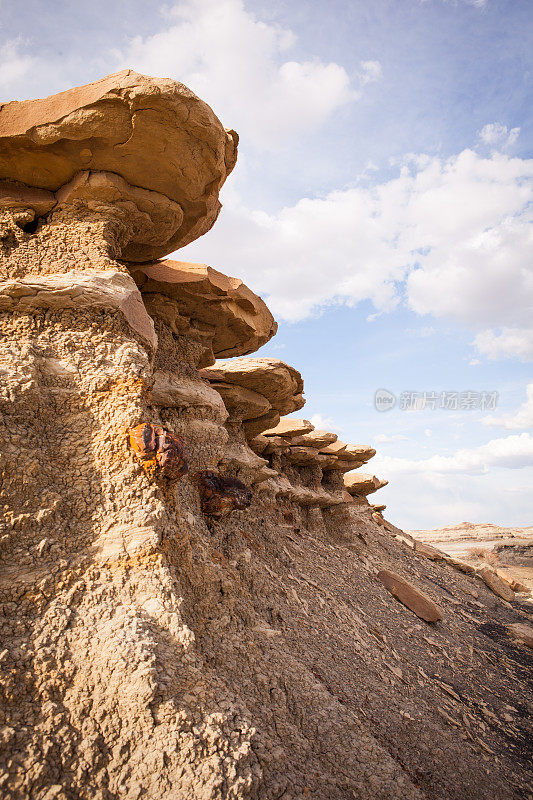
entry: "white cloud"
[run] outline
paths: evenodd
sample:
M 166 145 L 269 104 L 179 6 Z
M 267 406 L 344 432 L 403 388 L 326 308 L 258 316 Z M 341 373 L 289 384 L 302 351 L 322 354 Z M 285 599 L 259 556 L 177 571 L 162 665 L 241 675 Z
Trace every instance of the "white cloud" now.
M 0 46 L 0 90 L 3 95 L 0 100 L 4 100 L 11 99 L 11 92 L 16 83 L 26 76 L 34 64 L 34 60 L 31 56 L 21 53 L 21 39 L 16 39 L 7 41 Z
M 484 144 L 501 149 L 512 146 L 516 141 L 520 133 L 520 127 L 510 128 L 500 123 L 489 123 L 483 127 L 479 133 L 480 138 Z
M 507 414 L 488 416 L 481 420 L 486 425 L 494 427 L 499 427 L 507 429 L 521 429 L 533 427 L 533 383 L 529 383 L 526 389 L 526 400 L 514 414 Z
M 421 338 L 427 338 L 432 336 L 437 333 L 437 329 L 432 326 L 421 326 L 423 327 L 413 329 L 413 328 L 406 329 L 406 334 L 412 337 Z
M 527 204 L 532 198 L 533 161 L 493 153 L 487 158 L 467 149 L 453 158 L 409 157 L 395 177 L 374 186 L 359 185 L 313 198 L 304 198 L 274 214 L 248 209 L 234 193 L 226 195 L 224 211 L 212 232 L 184 251 L 182 257 L 208 261 L 245 278 L 254 289 L 264 294 L 275 315 L 288 320 L 299 320 L 327 305 L 341 302 L 350 305 L 371 299 L 377 311 L 390 311 L 403 297 L 415 312 L 454 320 L 473 330 L 491 330 L 495 327 L 530 329 L 533 298 L 533 273 L 530 267 L 533 233 Z M 500 342 L 501 355 L 524 354 L 519 340 Z M 487 334 L 481 334 L 476 344 L 487 349 Z
M 488 473 L 493 468 L 519 469 L 533 466 L 533 436 L 525 432 L 520 434 L 494 439 L 476 448 L 458 450 L 451 456 L 436 455 L 422 459 L 405 459 L 397 457 L 383 456 L 377 456 L 373 464 L 381 476 L 389 479 L 389 476 L 400 474 L 422 474 L 426 475 L 467 474 L 476 475 Z
M 496 360 L 507 357 L 517 357 L 525 361 L 529 361 L 533 360 L 533 328 L 503 327 L 499 332 L 491 329 L 482 331 L 476 335 L 473 343 L 480 353 L 486 356 L 491 360 Z
M 324 430 L 334 432 L 339 432 L 343 430 L 334 423 L 333 419 L 324 416 L 319 413 L 316 413 L 310 417 L 310 421 L 314 428 L 318 430 Z
M 290 60 L 287 56 L 296 40 L 292 31 L 259 20 L 245 10 L 242 0 L 186 0 L 167 11 L 167 24 L 164 30 L 150 37 L 135 36 L 122 51 L 115 53 L 119 66 L 130 66 L 140 72 L 171 77 L 184 83 L 210 104 L 226 125 L 237 129 L 243 139 L 262 148 L 277 149 L 286 139 L 320 125 L 337 109 L 357 96 L 346 70 L 337 63 L 325 63 L 317 59 L 302 61 Z M 380 68 L 378 62 L 362 62 L 361 84 L 378 79 Z
M 407 436 L 400 434 L 389 435 L 385 434 L 379 434 L 374 437 L 374 442 L 380 444 L 386 444 L 409 439 Z
M 382 75 L 382 67 L 379 61 L 372 60 L 360 61 L 361 71 L 359 77 L 361 86 L 364 86 L 369 83 L 375 82 L 381 79 Z

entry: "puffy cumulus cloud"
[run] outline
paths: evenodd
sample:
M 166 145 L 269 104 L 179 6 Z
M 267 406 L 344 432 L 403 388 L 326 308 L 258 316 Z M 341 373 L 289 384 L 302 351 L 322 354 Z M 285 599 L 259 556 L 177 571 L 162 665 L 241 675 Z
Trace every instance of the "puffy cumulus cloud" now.
M 314 198 L 306 198 L 273 214 L 248 209 L 233 192 L 226 195 L 224 211 L 212 232 L 183 252 L 244 276 L 251 286 L 265 295 L 275 314 L 287 320 L 300 320 L 324 306 L 342 302 L 349 305 L 370 299 L 378 311 L 392 310 L 403 297 L 415 312 L 455 320 L 471 330 L 492 331 L 496 326 L 505 328 L 501 334 L 481 333 L 475 344 L 487 353 L 490 335 L 494 336 L 492 347 L 503 355 L 523 355 L 522 340 L 503 339 L 506 330 L 531 328 L 530 308 L 533 303 L 533 273 L 529 265 L 533 234 L 529 206 L 532 196 L 533 161 L 493 152 L 488 158 L 468 149 L 451 159 L 409 156 L 392 179 L 370 186 L 365 183 Z
M 533 458 L 533 438 L 527 432 L 494 439 L 478 447 L 460 449 L 451 455 L 437 455 L 418 459 L 386 456 L 378 453 L 371 463 L 372 471 L 381 478 L 389 480 L 389 484 L 375 496 L 375 501 L 387 504 L 387 518 L 404 529 L 428 529 L 462 521 L 489 522 L 504 525 L 522 526 L 531 524 L 531 489 Z
M 479 133 L 479 137 L 483 143 L 492 147 L 505 148 L 513 145 L 518 138 L 520 131 L 520 127 L 510 128 L 500 123 L 489 123 L 482 128 Z
M 152 36 L 133 38 L 123 50 L 114 54 L 118 63 L 148 74 L 169 76 L 184 83 L 210 104 L 225 123 L 237 129 L 244 139 L 262 148 L 275 149 L 291 136 L 319 125 L 338 108 L 356 97 L 357 93 L 345 69 L 337 63 L 324 63 L 317 59 L 306 61 L 292 60 L 287 56 L 296 40 L 292 31 L 259 20 L 245 10 L 242 0 L 187 0 L 167 9 L 165 29 Z M 363 62 L 360 84 L 377 80 L 380 72 L 378 62 Z
M 26 77 L 34 65 L 35 59 L 29 55 L 22 52 L 22 43 L 20 39 L 16 39 L 7 41 L 0 46 L 0 91 L 4 97 L 0 97 L 0 101 L 10 99 L 12 95 L 13 90 L 17 88 L 19 82 Z
M 509 357 L 517 357 L 524 361 L 529 361 L 533 360 L 533 328 L 503 327 L 499 332 L 491 329 L 485 330 L 476 335 L 473 343 L 480 353 L 492 360 Z
M 514 414 L 505 414 L 483 417 L 482 422 L 486 425 L 494 427 L 499 427 L 507 429 L 521 429 L 533 427 L 533 382 L 526 387 L 526 400 Z
M 372 466 L 384 477 L 401 474 L 423 474 L 427 476 L 436 476 L 450 474 L 461 474 L 482 475 L 489 472 L 492 468 L 519 469 L 533 466 L 533 437 L 525 432 L 520 434 L 494 439 L 476 448 L 468 449 L 460 449 L 450 456 L 436 455 L 421 459 L 409 459 L 387 456 L 376 456 Z

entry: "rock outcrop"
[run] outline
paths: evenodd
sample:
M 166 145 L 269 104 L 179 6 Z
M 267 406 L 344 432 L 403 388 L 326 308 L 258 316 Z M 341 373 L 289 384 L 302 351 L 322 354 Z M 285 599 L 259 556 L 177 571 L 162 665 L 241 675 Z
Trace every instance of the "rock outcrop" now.
M 211 109 L 184 85 L 168 79 L 153 79 L 128 69 L 94 82 L 44 99 L 7 103 L 0 108 L 0 180 L 8 181 L 10 207 L 29 208 L 38 219 L 55 207 L 96 208 L 123 221 L 126 240 L 121 243 L 121 257 L 131 261 L 146 261 L 163 256 L 192 241 L 211 229 L 220 211 L 219 190 L 236 163 L 238 138 L 235 132 L 225 130 Z M 23 196 L 15 196 L 19 185 Z
M 351 473 L 344 476 L 344 481 L 346 489 L 349 493 L 355 496 L 366 496 L 387 485 L 387 481 L 378 479 L 377 477 L 369 474 L 355 473 Z
M 182 85 L 125 72 L 48 99 L 0 107 L 0 505 L 3 511 L 0 530 L 0 794 L 7 800 L 134 800 L 149 798 L 283 800 L 451 800 L 526 797 L 531 783 L 525 689 L 530 642 L 522 598 L 505 601 L 481 581 L 423 553 L 365 499 L 385 482 L 354 472 L 375 454 L 371 446 L 347 445 L 305 420 L 279 418 L 302 407 L 303 382 L 296 369 L 273 359 L 225 359 L 252 352 L 276 333 L 276 324 L 262 300 L 240 282 L 204 265 L 153 260 L 206 231 L 218 214 L 218 191 L 235 161 L 236 134 L 226 132 L 211 110 Z

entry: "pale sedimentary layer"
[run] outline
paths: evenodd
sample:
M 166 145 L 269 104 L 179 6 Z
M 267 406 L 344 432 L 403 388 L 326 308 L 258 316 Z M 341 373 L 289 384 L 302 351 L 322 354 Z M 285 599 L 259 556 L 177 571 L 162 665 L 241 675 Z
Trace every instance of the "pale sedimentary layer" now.
M 73 270 L 55 275 L 33 275 L 6 281 L 0 281 L 0 311 L 11 311 L 24 312 L 33 308 L 58 309 L 80 309 L 99 308 L 116 310 L 121 313 L 132 328 L 155 349 L 157 342 L 153 321 L 147 312 L 135 283 L 128 275 L 116 270 L 108 270 L 97 272 Z

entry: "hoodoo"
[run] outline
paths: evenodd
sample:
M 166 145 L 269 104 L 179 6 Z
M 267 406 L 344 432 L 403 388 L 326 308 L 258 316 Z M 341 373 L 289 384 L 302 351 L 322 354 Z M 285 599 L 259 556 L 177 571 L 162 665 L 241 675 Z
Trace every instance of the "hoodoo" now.
M 224 129 L 211 109 L 182 84 L 125 71 L 46 99 L 8 103 L 0 108 L 0 504 L 3 511 L 0 534 L 0 794 L 7 800 L 136 800 L 143 798 L 243 800 L 423 800 L 513 800 L 528 797 L 526 674 L 530 648 L 524 592 L 503 593 L 491 575 L 462 572 L 455 561 L 414 547 L 413 539 L 386 521 L 366 497 L 387 482 L 357 471 L 376 454 L 371 445 L 347 444 L 306 420 L 286 417 L 304 407 L 303 380 L 296 368 L 274 358 L 246 358 L 276 334 L 276 323 L 262 299 L 240 281 L 206 265 L 159 259 L 208 231 L 219 213 L 218 192 L 235 163 L 237 135 Z

